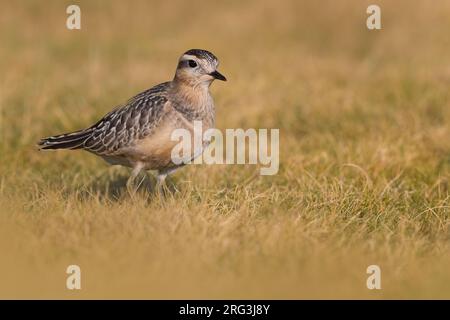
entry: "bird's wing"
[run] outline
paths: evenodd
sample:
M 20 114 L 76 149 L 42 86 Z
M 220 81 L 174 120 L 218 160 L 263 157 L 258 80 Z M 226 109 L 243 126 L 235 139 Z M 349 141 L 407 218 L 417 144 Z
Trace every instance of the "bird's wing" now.
M 129 146 L 135 141 L 143 138 L 149 135 L 158 124 L 162 117 L 164 106 L 168 100 L 166 95 L 169 84 L 168 82 L 156 86 L 137 95 L 131 99 L 125 104 L 112 111 L 91 127 L 85 130 L 92 132 L 84 142 L 82 148 L 99 155 L 113 155 L 120 153 L 120 149 Z

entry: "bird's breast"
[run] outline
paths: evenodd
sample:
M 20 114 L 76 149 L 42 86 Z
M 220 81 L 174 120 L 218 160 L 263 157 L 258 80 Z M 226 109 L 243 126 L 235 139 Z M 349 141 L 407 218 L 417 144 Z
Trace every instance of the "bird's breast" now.
M 191 154 L 192 158 L 202 153 L 204 148 L 209 143 L 203 140 L 205 130 L 214 127 L 214 116 L 196 117 L 192 120 L 175 110 L 173 110 L 164 116 L 164 117 L 157 127 L 152 130 L 152 133 L 144 138 L 137 140 L 131 148 L 126 152 L 133 161 L 138 161 L 146 164 L 147 169 L 157 169 L 170 167 L 174 165 L 172 159 L 172 152 L 177 145 L 190 146 L 183 152 L 186 154 Z M 200 121 L 201 125 L 196 124 L 195 121 Z M 201 143 L 197 143 L 200 139 Z

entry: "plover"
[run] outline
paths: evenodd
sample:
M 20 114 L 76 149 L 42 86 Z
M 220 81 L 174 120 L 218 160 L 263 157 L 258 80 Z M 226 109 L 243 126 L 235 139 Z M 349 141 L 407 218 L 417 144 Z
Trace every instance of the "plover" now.
M 167 175 L 182 165 L 175 165 L 171 158 L 171 151 L 177 142 L 171 140 L 171 131 L 181 128 L 192 130 L 194 121 L 201 121 L 204 130 L 214 127 L 215 119 L 215 109 L 213 100 L 209 90 L 210 85 L 215 79 L 226 81 L 225 77 L 217 71 L 219 62 L 215 55 L 208 51 L 199 49 L 192 49 L 185 52 L 179 59 L 175 75 L 172 81 L 161 83 L 135 96 L 106 115 L 95 124 L 85 129 L 41 139 L 38 145 L 40 149 L 80 149 L 85 150 L 101 157 L 110 164 L 131 167 L 132 171 L 127 183 L 128 190 L 133 190 L 134 180 L 142 170 L 155 170 L 160 190 Z

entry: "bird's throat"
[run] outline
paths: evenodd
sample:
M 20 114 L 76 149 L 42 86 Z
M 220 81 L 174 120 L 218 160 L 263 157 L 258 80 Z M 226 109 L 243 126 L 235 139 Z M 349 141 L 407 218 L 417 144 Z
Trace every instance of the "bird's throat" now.
M 178 101 L 184 101 L 184 103 L 190 105 L 190 107 L 195 108 L 201 107 L 207 105 L 211 99 L 209 88 L 209 84 L 205 82 L 182 81 L 175 79 L 172 83 L 172 88 L 174 96 Z

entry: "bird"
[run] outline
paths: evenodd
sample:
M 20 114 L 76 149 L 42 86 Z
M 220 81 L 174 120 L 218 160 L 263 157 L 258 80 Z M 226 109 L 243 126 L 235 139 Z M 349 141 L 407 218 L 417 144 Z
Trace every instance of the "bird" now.
M 150 170 L 156 172 L 158 190 L 162 191 L 167 175 L 184 165 L 173 163 L 170 152 L 177 142 L 171 140 L 171 132 L 176 129 L 186 129 L 192 132 L 194 121 L 201 121 L 203 130 L 214 128 L 215 124 L 215 105 L 209 89 L 214 80 L 228 81 L 217 69 L 220 62 L 215 55 L 209 51 L 201 49 L 189 49 L 180 56 L 174 76 L 172 80 L 157 85 L 136 95 L 123 104 L 113 109 L 94 124 L 85 129 L 43 138 L 38 143 L 39 150 L 62 149 L 74 150 L 79 149 L 87 151 L 102 158 L 111 165 L 119 165 L 131 168 L 131 173 L 126 185 L 131 194 L 136 191 L 135 180 L 141 171 Z M 209 141 L 204 141 L 202 151 Z

